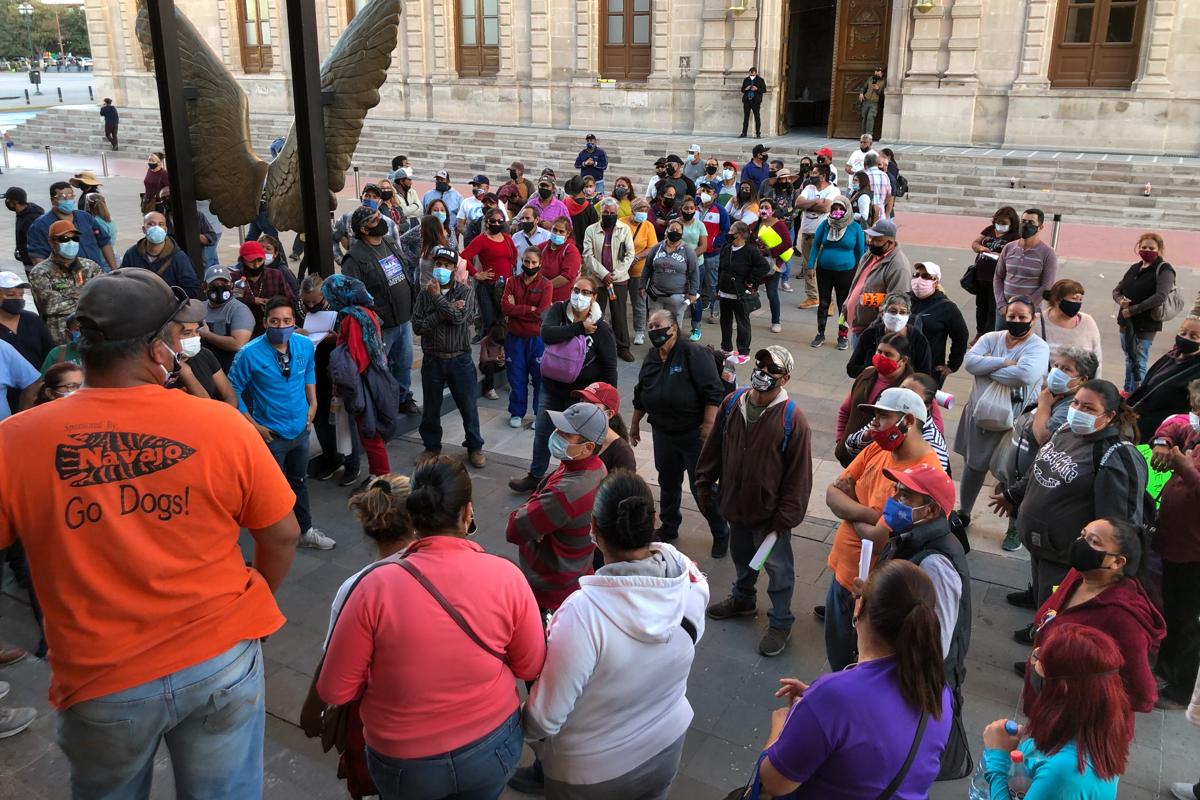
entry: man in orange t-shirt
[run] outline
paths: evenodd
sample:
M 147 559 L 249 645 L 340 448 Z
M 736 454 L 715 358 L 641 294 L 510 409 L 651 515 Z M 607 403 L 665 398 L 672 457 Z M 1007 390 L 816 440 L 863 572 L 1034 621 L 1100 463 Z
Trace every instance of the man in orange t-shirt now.
M 841 519 L 827 563 L 834 574 L 826 599 L 824 622 L 827 657 L 832 671 L 840 671 L 856 660 L 856 637 L 853 625 L 853 580 L 858 577 L 863 538 L 868 529 L 879 522 L 884 506 L 893 493 L 895 482 L 883 473 L 888 469 L 899 472 L 924 463 L 941 470 L 937 454 L 922 436 L 922 427 L 927 417 L 927 410 L 921 398 L 912 390 L 896 387 L 883 390 L 875 404 L 862 404 L 875 412 L 870 424 L 872 441 L 828 488 L 826 499 L 829 508 Z
M 181 323 L 202 321 L 206 309 L 147 269 L 130 268 L 97 277 L 83 287 L 77 309 L 85 384 L 76 394 L 11 417 L 0 426 L 0 549 L 20 538 L 28 555 L 34 587 L 42 606 L 51 669 L 50 700 L 60 711 L 59 742 L 71 765 L 72 794 L 76 797 L 148 796 L 158 743 L 166 739 L 180 796 L 257 797 L 261 792 L 265 704 L 260 640 L 285 622 L 271 595 L 289 570 L 299 529 L 291 510 L 295 498 L 261 438 L 234 408 L 163 388 L 164 379 L 177 369 Z M 247 567 L 239 543 L 239 528 L 248 528 L 255 541 L 253 567 Z

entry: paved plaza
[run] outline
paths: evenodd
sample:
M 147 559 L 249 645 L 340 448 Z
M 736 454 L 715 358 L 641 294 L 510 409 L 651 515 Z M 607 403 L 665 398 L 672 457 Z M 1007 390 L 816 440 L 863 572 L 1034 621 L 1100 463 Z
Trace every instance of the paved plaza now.
M 756 645 L 766 625 L 765 611 L 756 618 L 709 623 L 690 677 L 688 696 L 695 713 L 672 798 L 717 800 L 746 778 L 765 739 L 779 677 L 814 678 L 826 670 L 821 624 L 811 616 L 810 607 L 823 602 L 830 578 L 825 563 L 835 522 L 824 502 L 824 490 L 840 470 L 833 457 L 835 410 L 851 385 L 844 371 L 847 353 L 807 346 L 815 331 L 815 312 L 795 308 L 803 294 L 784 294 L 783 333 L 771 334 L 762 311 L 755 315 L 754 347 L 781 343 L 796 356 L 796 370 L 788 388 L 812 426 L 814 489 L 807 520 L 792 533 L 797 577 L 793 606 L 797 619 L 789 649 L 774 660 L 758 656 Z M 309 482 L 315 523 L 339 543 L 329 552 L 300 551 L 277 597 L 289 623 L 266 642 L 268 708 L 265 797 L 295 800 L 343 798 L 347 795 L 336 777 L 336 759 L 300 733 L 296 723 L 328 622 L 330 601 L 342 580 L 371 560 L 371 553 L 346 507 L 348 491 L 331 483 Z M 982 727 L 996 718 L 1016 716 L 1021 684 L 1011 667 L 1029 651 L 1012 641 L 1010 632 L 1028 622 L 1029 613 L 1006 606 L 1004 593 L 1026 585 L 1029 561 L 1024 553 L 1006 554 L 999 549 L 1002 527 L 979 502 L 971 534 L 975 548 L 969 556 L 974 614 L 963 718 L 978 757 Z M 14 684 L 6 703 L 35 706 L 43 713 L 26 733 L 0 742 L 0 798 L 67 798 L 68 765 L 54 741 L 55 720 L 46 702 L 48 666 L 31 658 L 0 672 L 0 679 Z M 479 401 L 488 467 L 472 472 L 481 545 L 515 561 L 515 549 L 504 541 L 504 519 L 520 500 L 505 486 L 509 478 L 525 473 L 533 433 L 509 428 L 504 393 L 498 401 Z M 1200 777 L 1200 730 L 1186 723 L 1182 712 L 1137 714 L 1137 735 L 1120 798 L 1166 798 L 1170 783 Z M 1133 257 L 1135 230 L 1103 230 L 1109 261 L 1098 257 L 1090 237 L 1075 231 L 1079 243 L 1061 246 L 1060 275 L 1080 280 L 1088 290 L 1083 309 L 1095 316 L 1104 336 L 1104 377 L 1119 381 L 1122 367 L 1110 290 Z M 973 320 L 973 301 L 957 284 L 969 258 L 969 242 L 986 220 L 908 215 L 899 206 L 900 243 L 912 261 L 933 260 L 942 265 L 947 292 Z M 679 547 L 697 560 L 709 578 L 714 599 L 726 595 L 734 572 L 729 559 L 711 560 L 706 526 L 685 494 L 685 517 Z M 140 236 L 137 208 L 140 171 L 105 181 L 118 228 L 118 254 Z M 32 649 L 38 640 L 24 594 L 10 583 L 0 598 L 0 640 Z M 5 172 L 0 185 L 22 185 L 43 206 L 47 185 L 59 176 L 25 167 Z M 408 471 L 421 446 L 413 434 L 389 444 L 393 470 Z M 0 268 L 12 269 L 13 230 L 11 214 L 0 217 Z M 444 417 L 446 454 L 465 457 L 457 413 Z M 164 749 L 157 764 L 153 797 L 173 797 L 169 760 Z M 639 364 L 619 364 L 626 420 Z M 932 798 L 966 798 L 966 779 L 934 785 Z M 648 435 L 636 450 L 642 476 L 656 483 Z M 1173 248 L 1174 234 L 1167 234 L 1168 258 L 1179 267 L 1196 263 L 1190 247 Z M 969 377 L 960 371 L 946 385 L 962 404 L 970 390 Z M 1200 288 L 1194 269 L 1179 269 L 1182 292 L 1190 300 Z M 961 410 L 959 404 L 945 415 L 948 434 L 953 433 Z M 1153 350 L 1156 359 L 1174 336 L 1170 325 Z M 232 264 L 235 233 L 222 240 L 222 252 Z M 718 344 L 717 326 L 705 324 L 703 343 Z M 760 610 L 767 607 L 763 577 Z M 739 377 L 744 384 L 750 373 L 746 364 Z M 635 347 L 639 362 L 647 348 Z M 957 473 L 962 459 L 951 457 Z

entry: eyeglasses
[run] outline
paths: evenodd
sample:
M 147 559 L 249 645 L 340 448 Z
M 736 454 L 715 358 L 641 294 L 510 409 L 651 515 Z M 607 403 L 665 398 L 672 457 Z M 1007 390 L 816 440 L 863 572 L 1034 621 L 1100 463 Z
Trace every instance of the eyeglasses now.
M 78 242 L 82 241 L 79 234 L 71 234 L 69 235 L 56 236 L 53 240 L 57 243 Z
M 67 193 L 57 194 L 54 197 L 55 200 L 63 200 L 74 199 L 76 195 L 73 191 Z
M 589 289 L 573 288 L 572 293 L 577 295 L 581 295 L 587 297 L 595 297 L 595 292 Z
M 82 385 L 81 383 L 65 383 L 51 389 L 52 393 L 57 396 L 62 397 L 80 389 Z

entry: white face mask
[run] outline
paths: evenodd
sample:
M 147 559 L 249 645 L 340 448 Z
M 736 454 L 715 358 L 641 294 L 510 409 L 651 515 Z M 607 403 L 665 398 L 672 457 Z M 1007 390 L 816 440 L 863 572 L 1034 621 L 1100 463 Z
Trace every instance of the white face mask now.
M 1189 425 L 1194 432 L 1200 432 L 1200 416 L 1193 412 L 1189 412 Z
M 722 177 L 724 181 L 729 181 L 733 179 L 734 175 L 733 171 L 729 169 L 725 169 L 722 173 Z
M 570 299 L 571 306 L 578 311 L 584 311 L 589 309 L 592 304 L 592 298 L 581 294 L 573 293 Z
M 202 342 L 199 336 L 181 338 L 180 343 L 181 349 L 180 354 L 188 358 L 192 358 L 200 352 Z
M 275 253 L 266 253 L 264 257 L 264 265 L 272 265 L 275 259 Z
M 708 205 L 712 200 L 712 196 L 707 193 L 701 193 L 700 198 L 702 205 Z
M 1009 231 L 1011 226 L 1008 224 L 994 224 L 994 229 L 995 233 L 1003 235 Z
M 894 333 L 904 329 L 907 324 L 909 319 L 909 315 L 886 312 L 882 316 L 882 321 L 885 328 L 889 333 Z

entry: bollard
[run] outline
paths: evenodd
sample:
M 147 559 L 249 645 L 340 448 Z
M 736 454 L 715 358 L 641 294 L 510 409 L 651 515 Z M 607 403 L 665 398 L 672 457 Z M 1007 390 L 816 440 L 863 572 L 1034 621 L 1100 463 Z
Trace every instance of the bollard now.
M 100 154 L 101 160 L 102 173 L 104 177 L 109 177 L 108 160 L 107 155 L 103 150 Z
M 48 172 L 53 172 L 53 165 L 51 149 L 51 145 L 45 145 L 45 152 Z
M 2 153 L 3 159 L 3 167 L 6 169 L 10 169 L 9 154 L 7 144 L 3 142 L 0 142 L 0 153 Z
M 238 233 L 238 239 L 239 243 L 246 242 L 246 228 L 244 225 L 240 225 L 237 227 Z
M 355 165 L 353 168 L 355 188 L 356 197 L 361 197 L 360 179 L 359 170 L 359 166 Z
M 89 99 L 93 101 L 94 101 L 94 95 L 93 88 L 90 84 L 88 87 Z
M 31 105 L 31 101 L 28 89 L 25 89 L 24 92 L 27 105 Z
M 62 104 L 63 100 L 62 90 L 60 86 L 58 89 L 57 87 L 58 101 Z
M 1062 220 L 1062 213 L 1055 213 L 1052 218 L 1054 223 L 1051 246 L 1053 248 L 1057 248 L 1057 245 L 1060 231 L 1060 227 Z

